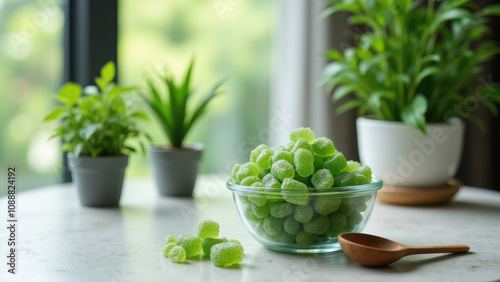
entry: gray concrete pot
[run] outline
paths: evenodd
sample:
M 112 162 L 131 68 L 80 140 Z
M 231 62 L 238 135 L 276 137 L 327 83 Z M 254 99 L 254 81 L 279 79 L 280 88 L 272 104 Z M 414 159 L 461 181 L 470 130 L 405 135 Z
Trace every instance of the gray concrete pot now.
M 95 158 L 89 157 L 81 157 L 75 158 L 70 153 L 68 156 L 68 162 L 73 180 L 76 184 L 81 204 L 85 206 L 98 207 L 111 207 L 119 205 L 122 189 L 125 171 L 128 161 L 128 156 L 126 155 L 99 157 Z
M 179 149 L 167 147 L 149 147 L 149 158 L 153 168 L 153 173 L 155 181 L 159 194 L 166 196 L 178 196 L 182 197 L 191 196 L 194 188 L 203 151 L 203 145 L 199 143 L 194 143 L 185 148 Z

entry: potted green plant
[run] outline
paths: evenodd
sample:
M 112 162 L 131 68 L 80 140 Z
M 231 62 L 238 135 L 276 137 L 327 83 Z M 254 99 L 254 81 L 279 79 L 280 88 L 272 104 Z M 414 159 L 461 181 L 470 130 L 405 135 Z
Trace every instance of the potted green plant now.
M 55 99 L 61 104 L 45 117 L 45 121 L 59 120 L 60 124 L 56 129 L 52 137 L 58 137 L 62 139 L 62 152 L 68 152 L 68 161 L 72 176 L 76 184 L 81 204 L 85 206 L 105 207 L 118 205 L 120 200 L 125 169 L 128 162 L 128 154 L 137 150 L 127 142 L 134 137 L 149 137 L 140 131 L 136 123 L 137 119 L 146 118 L 144 113 L 133 110 L 131 96 L 125 95 L 134 89 L 117 86 L 113 81 L 115 77 L 115 66 L 113 62 L 109 62 L 100 70 L 100 77 L 95 78 L 96 86 L 86 87 L 84 91 L 79 84 L 69 82 L 63 85 Z M 139 141 L 140 146 L 145 150 L 143 143 Z
M 223 81 L 218 83 L 209 91 L 198 105 L 193 105 L 192 99 L 194 91 L 191 87 L 191 79 L 194 61 L 192 61 L 182 82 L 177 84 L 172 75 L 156 74 L 161 86 L 151 80 L 147 81 L 148 89 L 142 96 L 151 111 L 159 122 L 170 144 L 165 146 L 153 146 L 149 148 L 149 156 L 152 164 L 154 177 L 159 194 L 167 196 L 191 196 L 193 191 L 203 151 L 203 145 L 199 143 L 185 145 L 184 142 L 187 135 L 206 110 L 209 103 L 219 94 L 218 90 Z
M 364 31 L 357 36 L 356 46 L 340 51 L 332 50 L 325 55 L 333 61 L 325 67 L 321 83 L 333 91 L 333 100 L 345 102 L 337 108 L 339 113 L 358 108 L 357 128 L 360 158 L 362 162 L 373 169 L 374 174 L 381 176 L 386 184 L 393 186 L 418 186 L 437 187 L 442 186 L 456 173 L 461 155 L 464 129 L 463 118 L 482 126 L 474 111 L 480 103 L 484 105 L 495 115 L 498 111 L 494 102 L 500 101 L 500 92 L 497 86 L 485 81 L 481 91 L 475 91 L 475 81 L 483 69 L 482 64 L 500 51 L 494 43 L 481 40 L 489 31 L 487 24 L 488 16 L 500 15 L 500 5 L 494 5 L 481 9 L 472 1 L 463 0 L 421 1 L 376 0 L 372 1 L 352 0 L 332 0 L 324 13 L 328 15 L 341 11 L 350 12 L 349 21 L 351 25 L 360 25 Z M 349 99 L 341 99 L 350 93 L 355 94 Z

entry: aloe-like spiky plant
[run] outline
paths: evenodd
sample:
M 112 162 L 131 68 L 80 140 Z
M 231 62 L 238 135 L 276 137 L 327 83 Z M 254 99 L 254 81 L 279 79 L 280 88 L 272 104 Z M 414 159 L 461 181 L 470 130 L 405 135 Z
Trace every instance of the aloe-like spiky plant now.
M 182 83 L 176 84 L 172 75 L 168 75 L 156 74 L 163 86 L 161 87 L 154 83 L 151 79 L 147 80 L 148 90 L 144 93 L 143 98 L 160 123 L 168 139 L 169 139 L 173 148 L 182 148 L 185 138 L 194 125 L 205 112 L 209 103 L 221 92 L 217 91 L 224 81 L 217 82 L 205 96 L 203 100 L 190 112 L 188 109 L 192 108 L 190 105 L 194 91 L 191 87 L 192 72 L 194 64 L 194 59 L 190 64 Z
M 445 122 L 452 117 L 462 117 L 483 126 L 467 103 L 476 102 L 484 104 L 494 114 L 498 113 L 496 102 L 500 102 L 500 87 L 487 82 L 481 95 L 476 95 L 474 82 L 483 69 L 482 64 L 500 52 L 500 48 L 492 42 L 483 40 L 490 30 L 487 24 L 488 16 L 500 16 L 500 5 L 491 5 L 481 9 L 473 0 L 460 0 L 331 0 L 324 14 L 329 15 L 341 11 L 350 12 L 349 23 L 366 27 L 366 31 L 358 35 L 356 46 L 341 51 L 335 50 L 328 51 L 326 56 L 334 61 L 324 68 L 322 83 L 331 89 L 335 88 L 332 98 L 336 101 L 353 92 L 355 97 L 346 102 L 338 108 L 339 113 L 357 108 L 360 116 L 367 112 L 380 120 L 401 121 L 425 133 L 426 123 L 433 122 Z

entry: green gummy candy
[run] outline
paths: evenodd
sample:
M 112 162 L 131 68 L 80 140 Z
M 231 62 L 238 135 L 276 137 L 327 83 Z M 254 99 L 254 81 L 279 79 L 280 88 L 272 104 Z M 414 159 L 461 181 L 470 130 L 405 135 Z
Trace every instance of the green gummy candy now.
M 324 168 L 329 170 L 333 176 L 334 176 L 339 173 L 346 167 L 347 163 L 347 162 L 343 154 L 339 152 L 336 153 L 336 154 L 326 160 L 324 164 Z
M 187 258 L 191 258 L 196 256 L 200 254 L 202 249 L 202 239 L 199 237 L 194 235 L 188 234 L 182 234 L 178 239 L 179 242 L 178 245 L 185 249 Z
M 255 215 L 253 211 L 254 211 L 253 205 L 256 205 L 253 203 L 249 204 L 251 205 L 246 206 L 245 211 L 244 209 L 244 213 L 245 219 L 246 217 L 249 221 L 256 222 L 263 222 L 264 219 L 260 218 Z
M 317 236 L 308 234 L 304 231 L 302 229 L 296 236 L 296 240 L 297 244 L 302 245 L 309 245 L 313 243 L 315 241 Z
M 264 206 L 267 202 L 267 198 L 264 198 L 260 196 L 248 196 L 249 201 L 257 205 L 258 206 Z
M 253 187 L 265 187 L 265 185 L 261 182 L 255 182 L 250 186 Z
M 214 245 L 227 242 L 227 240 L 224 236 L 223 238 L 208 238 L 204 239 L 202 243 L 202 247 L 204 255 L 209 256 L 210 256 L 210 253 L 211 249 Z
M 317 156 L 324 157 L 332 156 L 335 154 L 336 150 L 333 143 L 330 139 L 323 137 L 316 139 L 312 145 L 313 147 L 314 152 Z
M 335 180 L 334 187 L 355 186 L 359 184 L 358 183 L 357 179 L 354 174 L 353 174 L 349 172 L 344 172 L 336 175 L 335 176 Z
M 177 246 L 177 244 L 172 242 L 165 244 L 162 248 L 162 252 L 163 256 L 168 257 L 168 255 L 171 249 Z
M 316 172 L 312 175 L 311 182 L 314 188 L 331 188 L 334 184 L 334 178 L 331 173 L 328 169 L 321 169 Z
M 296 171 L 300 176 L 305 177 L 312 175 L 314 172 L 314 159 L 313 154 L 309 151 L 305 149 L 300 148 L 295 152 L 294 157 L 294 163 Z
M 358 211 L 354 210 L 348 218 L 347 221 L 348 224 L 354 226 L 358 225 L 363 219 L 362 215 Z
M 313 143 L 315 140 L 315 136 L 313 131 L 308 127 L 302 127 L 294 130 L 290 133 L 290 140 L 295 143 L 299 140 L 302 139 L 308 142 L 309 143 Z
M 258 177 L 261 179 L 266 175 L 270 173 L 270 168 L 268 169 L 261 169 L 259 172 L 259 173 Z
M 258 176 L 260 172 L 260 168 L 257 164 L 249 162 L 242 165 L 240 167 L 237 173 L 236 174 L 236 180 L 238 184 L 242 184 L 240 182 L 245 178 L 250 177 L 248 176 L 253 176 L 257 177 Z
M 266 149 L 270 149 L 267 145 L 263 144 L 262 144 L 258 146 L 253 150 L 252 150 L 250 154 L 250 158 L 251 162 L 256 163 L 258 158 L 262 151 Z
M 370 183 L 372 178 L 372 173 L 371 169 L 367 166 L 360 166 L 355 172 L 363 175 L 367 178 Z
M 276 237 L 277 240 L 282 243 L 287 244 L 294 244 L 295 242 L 295 236 L 286 232 L 282 232 L 281 234 Z
M 330 228 L 334 231 L 340 230 L 345 227 L 347 223 L 347 219 L 345 215 L 339 212 L 334 212 L 336 213 L 332 213 L 329 217 L 330 221 Z
M 361 167 L 361 164 L 358 162 L 350 160 L 351 161 L 347 161 L 347 167 L 346 171 L 349 172 L 353 172 Z
M 273 151 L 272 151 L 269 149 L 264 149 L 257 158 L 256 163 L 258 165 L 262 168 L 264 169 L 268 169 L 271 168 L 271 159 L 273 155 Z
M 264 177 L 262 181 L 264 183 L 265 187 L 270 188 L 281 188 L 281 183 L 277 180 L 274 177 L 271 173 L 270 173 L 265 176 Z
M 303 226 L 305 233 L 309 234 L 310 235 L 321 235 L 327 232 L 330 227 L 330 221 L 328 217 L 321 215 L 320 216 L 312 218 L 309 222 L 305 223 Z
M 364 203 L 360 203 L 362 204 L 357 205 L 355 208 L 356 211 L 361 212 L 365 211 L 367 207 L 368 206 Z
M 293 166 L 291 164 L 284 160 L 280 160 L 272 164 L 271 171 L 271 172 L 275 179 L 276 179 L 281 182 L 286 178 L 293 178 L 295 175 L 295 170 Z
M 259 182 L 262 180 L 256 176 L 249 176 L 245 178 L 240 182 L 240 185 L 245 186 L 250 186 L 254 183 Z
M 289 203 L 273 203 L 270 208 L 270 214 L 274 217 L 279 218 L 283 218 L 291 214 L 293 211 L 292 205 Z
M 298 174 L 296 174 L 293 179 L 298 181 L 304 184 L 308 187 L 312 187 L 312 184 L 310 180 L 310 177 L 303 177 Z
M 287 191 L 287 194 L 282 196 L 287 202 L 292 203 L 298 205 L 307 205 L 310 201 L 308 193 L 308 189 L 306 185 L 300 182 L 293 179 L 287 178 L 283 181 L 281 189 Z
M 294 142 L 291 142 L 287 144 L 286 149 L 288 152 L 292 152 L 291 151 L 293 148 L 295 144 Z
M 289 217 L 287 217 L 284 222 L 284 231 L 292 235 L 296 235 L 300 230 L 300 223 L 291 216 Z
M 269 235 L 276 236 L 280 234 L 283 230 L 283 220 L 279 218 L 274 218 L 276 217 L 268 216 L 264 221 L 263 225 L 265 230 Z
M 249 205 L 251 203 L 247 196 L 240 195 L 239 198 L 241 202 L 245 205 Z
M 314 157 L 314 167 L 315 171 L 317 171 L 321 169 L 323 169 L 324 165 L 324 161 L 321 157 L 315 156 Z
M 361 185 L 368 184 L 371 182 L 363 175 L 358 173 L 354 173 L 354 175 L 358 183 L 358 185 Z
M 201 222 L 200 222 L 198 226 L 198 230 L 197 233 L 199 237 L 203 239 L 210 238 L 214 238 L 218 237 L 219 233 L 219 229 L 220 227 L 218 223 L 211 220 L 205 220 Z
M 233 167 L 233 169 L 231 175 L 232 180 L 236 183 L 237 181 L 237 174 L 241 166 L 240 164 L 235 164 Z
M 265 184 L 267 184 L 269 182 L 276 180 L 272 174 L 273 173 L 269 173 L 267 174 L 262 178 L 262 182 Z
M 210 258 L 213 264 L 218 267 L 227 267 L 231 265 L 236 264 L 242 261 L 244 257 L 244 250 L 242 245 L 234 242 L 225 242 L 227 243 L 222 243 L 214 245 L 211 249 L 210 254 Z
M 182 247 L 180 246 L 176 246 L 172 248 L 168 254 L 168 257 L 172 262 L 177 263 L 183 263 L 187 256 L 187 251 Z
M 176 237 L 172 235 L 168 235 L 164 240 L 163 242 L 164 244 L 165 245 L 169 243 L 173 243 L 177 244 L 178 242 L 179 241 L 175 238 Z
M 296 206 L 294 210 L 294 216 L 293 218 L 298 222 L 303 223 L 303 224 L 308 222 L 312 219 L 314 212 L 312 207 L 308 205 L 303 205 L 305 206 Z
M 267 235 L 267 233 L 264 228 L 263 223 L 257 223 L 254 228 L 256 233 L 261 237 L 263 237 Z
M 352 211 L 352 207 L 350 203 L 344 199 L 343 199 L 341 204 L 338 209 L 338 213 L 339 212 L 343 214 L 347 217 L 350 216 L 350 215 Z
M 337 198 L 326 198 L 322 199 L 320 198 L 315 200 L 314 205 L 314 210 L 320 214 L 323 215 L 327 215 L 337 211 L 341 204 L 341 200 Z
M 272 163 L 274 163 L 280 160 L 284 160 L 288 162 L 293 165 L 293 156 L 290 152 L 282 150 L 279 150 L 275 151 L 272 157 Z
M 311 144 L 306 141 L 307 140 L 300 139 L 295 143 L 293 149 L 292 147 L 291 153 L 294 154 L 300 149 L 303 149 L 308 151 L 312 154 L 313 153 L 313 149 Z
M 267 203 L 261 206 L 255 205 L 257 204 L 251 205 L 254 215 L 260 218 L 265 218 L 269 216 L 270 212 L 270 205 L 267 201 Z

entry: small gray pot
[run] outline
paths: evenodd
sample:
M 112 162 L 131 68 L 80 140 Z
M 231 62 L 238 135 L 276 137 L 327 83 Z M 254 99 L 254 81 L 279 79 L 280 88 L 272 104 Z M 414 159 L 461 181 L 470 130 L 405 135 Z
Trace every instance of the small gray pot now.
M 72 154 L 68 154 L 68 162 L 73 180 L 76 184 L 81 204 L 85 206 L 98 207 L 111 207 L 119 205 L 122 189 L 125 171 L 128 161 L 128 156 L 126 155 L 99 157 L 94 158 L 90 157 L 81 157 L 75 158 Z
M 159 194 L 166 196 L 176 196 L 183 197 L 192 196 L 193 191 L 201 160 L 203 151 L 203 144 L 195 143 L 181 149 L 166 147 L 149 147 L 149 156 L 153 169 L 153 173 L 155 181 Z

